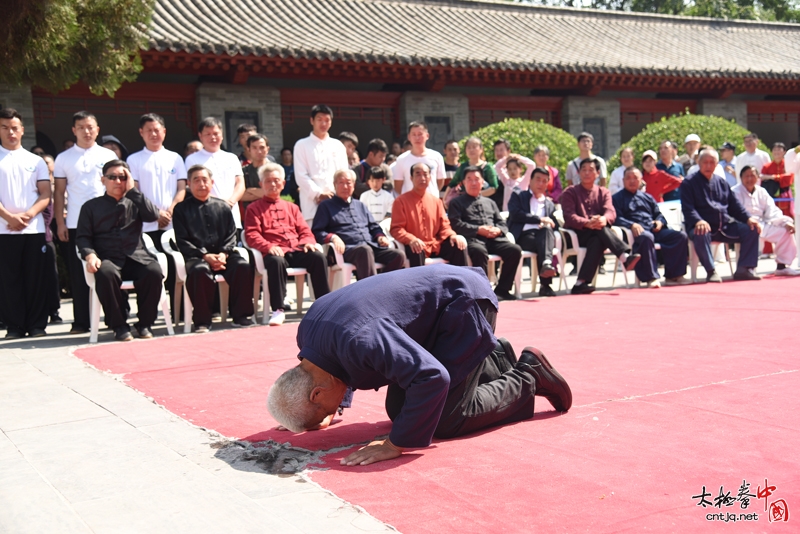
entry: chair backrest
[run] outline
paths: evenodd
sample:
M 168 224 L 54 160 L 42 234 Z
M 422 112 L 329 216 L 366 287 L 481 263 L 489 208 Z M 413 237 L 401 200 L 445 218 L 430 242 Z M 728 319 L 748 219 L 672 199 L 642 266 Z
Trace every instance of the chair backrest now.
M 169 229 L 164 232 L 161 236 L 161 244 L 163 249 L 166 253 L 171 254 L 174 252 L 177 252 L 176 244 L 174 247 L 172 243 L 175 243 L 175 234 L 174 229 Z
M 680 201 L 669 201 L 667 202 L 663 202 L 658 204 L 659 209 L 667 221 L 667 227 L 673 230 L 681 231 L 683 226 L 683 216 Z

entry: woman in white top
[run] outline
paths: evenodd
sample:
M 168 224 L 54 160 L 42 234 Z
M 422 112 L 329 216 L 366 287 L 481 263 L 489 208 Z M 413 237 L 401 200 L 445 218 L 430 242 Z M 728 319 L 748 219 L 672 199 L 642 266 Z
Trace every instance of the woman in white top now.
M 608 188 L 612 196 L 613 195 L 624 188 L 623 179 L 625 169 L 633 165 L 634 163 L 634 152 L 632 147 L 625 147 L 620 154 L 621 165 L 612 172 L 609 182 Z

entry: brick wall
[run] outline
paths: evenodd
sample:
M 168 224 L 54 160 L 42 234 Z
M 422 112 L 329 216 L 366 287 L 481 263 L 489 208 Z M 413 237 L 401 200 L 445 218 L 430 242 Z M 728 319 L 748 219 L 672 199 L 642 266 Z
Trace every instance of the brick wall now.
M 563 116 L 562 128 L 577 137 L 585 128 L 585 119 L 603 119 L 605 124 L 605 146 L 599 146 L 596 138 L 594 152 L 608 159 L 617 151 L 621 143 L 621 133 L 620 106 L 618 101 L 595 98 L 569 96 L 564 98 L 562 112 Z
M 698 114 L 718 116 L 727 119 L 733 119 L 739 125 L 747 129 L 748 126 L 747 115 L 747 105 L 745 101 L 727 100 L 719 100 L 703 99 L 698 102 Z
M 401 98 L 399 108 L 401 137 L 404 139 L 408 124 L 412 121 L 422 121 L 427 117 L 449 117 L 450 133 L 444 134 L 444 123 L 430 123 L 431 136 L 430 147 L 441 152 L 446 141 L 445 137 L 460 139 L 470 134 L 469 123 L 469 102 L 467 97 L 463 95 L 440 94 L 416 92 L 405 92 Z
M 22 116 L 25 129 L 25 133 L 22 140 L 23 147 L 29 149 L 36 145 L 36 132 L 35 128 L 32 98 L 30 87 L 26 86 L 19 87 L 2 84 L 0 84 L 0 107 L 5 108 L 15 108 Z
M 270 154 L 278 160 L 283 143 L 283 133 L 281 119 L 281 104 L 280 93 L 276 88 L 260 86 L 239 86 L 231 84 L 202 83 L 197 89 L 197 101 L 198 121 L 204 117 L 213 116 L 224 122 L 226 111 L 255 111 L 259 113 L 259 131 L 268 137 L 270 146 Z M 233 139 L 234 152 L 239 153 L 238 147 Z

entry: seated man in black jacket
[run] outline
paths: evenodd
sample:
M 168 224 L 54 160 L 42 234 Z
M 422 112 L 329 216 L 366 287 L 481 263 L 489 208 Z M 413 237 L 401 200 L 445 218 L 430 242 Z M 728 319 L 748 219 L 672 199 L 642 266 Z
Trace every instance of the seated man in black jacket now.
M 127 320 L 127 294 L 119 288 L 123 280 L 133 280 L 137 295 L 138 317 L 136 328 L 139 338 L 153 338 L 150 330 L 156 318 L 161 294 L 163 273 L 155 258 L 145 250 L 141 235 L 143 222 L 158 221 L 160 209 L 146 199 L 138 189 L 134 188 L 134 181 L 126 163 L 120 160 L 111 160 L 105 164 L 102 170 L 102 180 L 107 192 L 103 196 L 87 201 L 81 208 L 76 233 L 76 244 L 89 272 L 94 273 L 97 295 L 103 308 L 108 326 L 114 330 L 116 341 L 128 341 L 133 340 Z
M 452 228 L 467 239 L 469 256 L 474 267 L 479 267 L 488 273 L 488 254 L 496 254 L 501 257 L 503 265 L 499 279 L 494 291 L 499 300 L 516 300 L 515 296 L 510 292 L 521 257 L 521 248 L 504 237 L 508 230 L 495 202 L 481 195 L 483 183 L 483 170 L 476 166 L 469 166 L 464 169 L 464 178 L 463 183 L 466 193 L 450 201 L 448 213 Z
M 215 275 L 222 274 L 229 287 L 229 307 L 234 327 L 253 326 L 253 269 L 247 260 L 241 257 L 235 249 L 236 239 L 236 229 L 230 206 L 227 202 L 211 196 L 213 181 L 211 171 L 202 165 L 194 165 L 187 172 L 191 194 L 174 208 L 173 221 L 178 249 L 185 258 L 187 277 L 186 286 L 193 308 L 193 320 L 195 333 L 205 333 L 210 329 L 214 296 L 216 290 Z
M 518 194 L 512 194 L 508 202 L 510 230 L 516 241 L 523 250 L 533 252 L 537 254 L 536 258 L 540 281 L 540 287 L 539 296 L 544 297 L 556 296 L 551 286 L 552 278 L 558 274 L 552 263 L 555 240 L 554 232 L 558 225 L 553 215 L 555 211 L 555 206 L 550 198 L 545 196 L 550 178 L 548 170 L 537 166 L 532 173 L 529 189 Z

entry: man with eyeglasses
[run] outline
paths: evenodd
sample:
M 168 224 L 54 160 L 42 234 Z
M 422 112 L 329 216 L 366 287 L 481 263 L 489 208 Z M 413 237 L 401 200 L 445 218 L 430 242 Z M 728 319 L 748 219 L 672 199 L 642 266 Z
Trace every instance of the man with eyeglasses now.
M 305 267 L 310 275 L 315 297 L 318 298 L 330 292 L 327 275 L 327 266 L 326 259 L 315 239 L 298 206 L 279 198 L 285 184 L 285 172 L 283 167 L 276 163 L 266 163 L 258 169 L 263 196 L 249 205 L 245 217 L 245 237 L 248 245 L 263 255 L 265 268 L 267 272 L 270 303 L 272 314 L 269 322 L 270 326 L 282 325 L 285 319 L 284 302 L 288 277 L 287 267 Z
M 118 158 L 114 152 L 97 144 L 96 140 L 100 130 L 95 116 L 86 111 L 79 111 L 73 115 L 73 124 L 72 131 L 78 143 L 56 156 L 54 170 L 54 210 L 59 240 L 69 244 L 67 260 L 73 303 L 73 324 L 69 334 L 81 334 L 89 332 L 89 289 L 86 284 L 80 259 L 75 252 L 76 242 L 76 232 L 80 211 L 85 202 L 105 194 L 101 178 L 103 166 L 108 162 Z M 65 204 L 68 214 L 64 217 Z
M 76 232 L 76 242 L 81 256 L 86 262 L 86 269 L 95 275 L 96 290 L 106 318 L 106 322 L 114 332 L 116 341 L 129 341 L 133 339 L 125 310 L 128 295 L 119 288 L 123 280 L 132 280 L 136 291 L 138 308 L 136 330 L 139 338 L 153 338 L 151 328 L 155 321 L 162 289 L 163 273 L 155 258 L 146 251 L 142 238 L 143 223 L 158 221 L 160 214 L 159 208 L 147 199 L 134 185 L 134 180 L 126 163 L 115 159 L 105 164 L 102 169 L 102 183 L 105 188 L 105 194 L 86 202 L 81 209 Z

